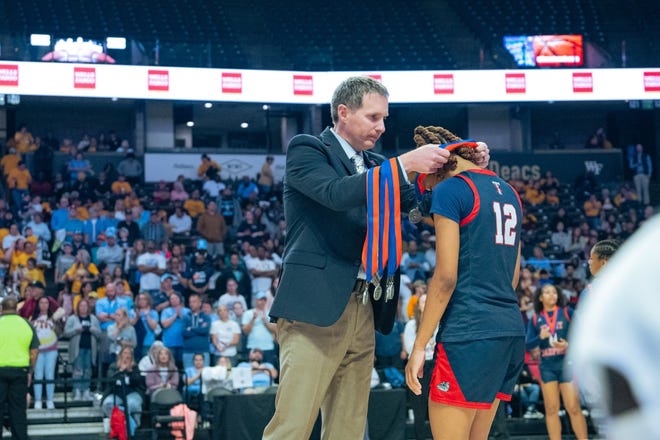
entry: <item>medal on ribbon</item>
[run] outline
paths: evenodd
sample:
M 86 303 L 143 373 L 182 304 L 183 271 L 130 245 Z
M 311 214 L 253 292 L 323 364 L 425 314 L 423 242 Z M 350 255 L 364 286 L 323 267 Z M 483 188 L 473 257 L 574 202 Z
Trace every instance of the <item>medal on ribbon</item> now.
M 387 276 L 385 302 L 394 298 L 394 275 L 400 263 L 402 247 L 400 216 L 400 195 L 399 178 L 396 157 L 385 162 L 381 166 L 369 169 L 367 173 L 367 233 L 363 247 L 362 262 L 366 272 L 367 285 L 374 284 L 373 298 L 377 301 L 382 297 L 382 290 L 381 281 L 387 268 Z

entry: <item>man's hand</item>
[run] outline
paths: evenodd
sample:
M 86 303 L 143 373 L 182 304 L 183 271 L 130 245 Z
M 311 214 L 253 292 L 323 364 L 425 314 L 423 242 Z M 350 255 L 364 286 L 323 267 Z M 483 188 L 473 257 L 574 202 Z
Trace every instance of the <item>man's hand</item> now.
M 449 153 L 447 150 L 439 148 L 437 144 L 426 144 L 402 155 L 399 158 L 406 172 L 426 173 L 427 174 L 436 172 L 439 169 L 448 161 Z
M 479 154 L 477 159 L 475 161 L 476 165 L 482 168 L 486 168 L 488 165 L 490 157 L 488 145 L 483 142 L 477 142 L 478 147 L 476 149 Z

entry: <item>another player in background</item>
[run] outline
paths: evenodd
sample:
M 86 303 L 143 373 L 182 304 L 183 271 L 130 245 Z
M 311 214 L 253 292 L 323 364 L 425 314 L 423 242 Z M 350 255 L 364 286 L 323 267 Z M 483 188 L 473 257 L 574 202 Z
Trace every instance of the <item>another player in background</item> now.
M 577 387 L 572 381 L 572 374 L 564 370 L 564 359 L 568 345 L 567 336 L 573 311 L 566 306 L 566 298 L 558 292 L 557 288 L 551 284 L 547 284 L 535 295 L 534 302 L 535 313 L 529 322 L 527 332 L 527 345 L 534 359 L 540 358 L 540 370 L 542 381 L 541 385 L 545 410 L 546 426 L 550 440 L 561 440 L 561 421 L 559 417 L 560 403 L 560 394 L 570 419 L 573 430 L 578 439 L 587 439 L 587 427 L 585 418 L 581 411 Z

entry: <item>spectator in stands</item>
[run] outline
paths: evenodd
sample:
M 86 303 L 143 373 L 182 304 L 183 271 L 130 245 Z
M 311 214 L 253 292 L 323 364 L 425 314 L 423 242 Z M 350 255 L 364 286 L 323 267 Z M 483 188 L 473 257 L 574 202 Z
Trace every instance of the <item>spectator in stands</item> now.
M 122 198 L 129 194 L 132 190 L 132 186 L 127 180 L 126 176 L 122 173 L 120 173 L 117 178 L 118 179 L 111 184 L 111 191 L 113 196 Z
M 261 223 L 257 222 L 252 211 L 246 210 L 244 214 L 244 221 L 238 226 L 236 235 L 238 240 L 244 242 L 246 241 L 252 245 L 260 245 L 264 239 L 266 227 Z
M 206 294 L 209 288 L 210 281 L 213 274 L 213 269 L 212 264 L 208 261 L 206 251 L 198 246 L 198 250 L 194 253 L 194 257 L 189 266 L 188 270 L 182 276 L 189 293 L 199 295 L 200 297 Z
M 244 297 L 247 305 L 245 308 L 246 310 L 251 304 L 251 295 L 252 291 L 250 275 L 245 265 L 241 259 L 239 253 L 234 251 L 230 255 L 228 264 L 222 271 L 220 276 L 217 281 L 220 286 L 226 286 L 229 279 L 234 279 L 238 285 L 237 289 L 238 293 Z
M 196 227 L 197 232 L 207 241 L 207 250 L 211 257 L 214 259 L 223 257 L 225 252 L 224 247 L 224 242 L 227 231 L 227 226 L 223 217 L 217 211 L 217 205 L 215 201 L 210 201 L 207 206 L 205 212 L 198 217 Z
M 140 227 L 136 221 L 132 210 L 128 209 L 124 211 L 124 220 L 120 221 L 117 225 L 117 229 L 126 228 L 128 231 L 128 242 L 132 245 L 140 236 Z
M 554 231 L 551 236 L 551 243 L 554 245 L 559 246 L 564 253 L 568 249 L 571 243 L 571 235 L 565 230 L 565 226 L 563 222 L 559 221 L 556 225 Z
M 192 311 L 183 305 L 181 295 L 174 293 L 169 296 L 169 306 L 164 309 L 160 314 L 160 322 L 163 329 L 162 338 L 163 344 L 170 349 L 173 353 L 175 360 L 178 364 L 182 364 L 183 342 L 183 331 L 185 330 L 186 318 Z
M 409 319 L 413 318 L 414 314 L 414 310 L 418 302 L 420 297 L 427 294 L 428 287 L 425 281 L 421 280 L 415 280 L 412 284 L 412 293 L 410 298 L 408 301 L 406 313 L 407 313 L 407 318 Z
M 24 238 L 21 234 L 17 223 L 12 223 L 9 227 L 9 233 L 3 237 L 2 242 L 2 248 L 4 252 L 6 252 L 11 249 L 15 247 L 16 242 L 20 240 L 24 240 Z
M 536 206 L 542 204 L 546 198 L 546 193 L 542 190 L 540 181 L 533 181 L 526 184 L 525 198 L 532 206 Z
M 138 365 L 134 359 L 132 347 L 126 346 L 121 348 L 116 363 L 113 363 L 108 371 L 108 377 L 109 381 L 102 400 L 102 407 L 105 417 L 110 417 L 113 408 L 117 405 L 124 405 L 124 401 L 122 396 L 126 395 L 126 405 L 129 415 L 133 420 L 138 428 L 141 423 L 141 417 L 145 388 L 144 379 L 140 372 Z
M 195 397 L 200 395 L 202 391 L 202 373 L 204 366 L 204 356 L 200 353 L 196 353 L 193 358 L 193 366 L 185 369 L 186 385 L 184 388 L 184 393 L 187 401 L 191 397 Z
M 166 261 L 164 256 L 157 250 L 156 244 L 153 240 L 146 241 L 146 252 L 138 256 L 136 262 L 138 271 L 140 272 L 139 285 L 140 283 L 140 291 L 154 294 L 158 292 L 160 288 L 160 277 L 164 274 L 166 267 Z
M 607 137 L 605 131 L 602 127 L 599 127 L 587 140 L 585 144 L 585 149 L 612 149 L 612 144 Z
M 240 302 L 244 310 L 248 310 L 248 307 L 244 296 L 240 295 L 238 291 L 238 284 L 234 278 L 228 278 L 225 285 L 226 289 L 225 293 L 220 296 L 215 306 L 218 307 L 225 304 L 230 310 L 235 302 Z
M 135 154 L 129 149 L 125 156 L 119 163 L 117 166 L 117 171 L 120 175 L 124 175 L 126 179 L 131 185 L 135 185 L 140 183 L 143 173 L 143 167 L 140 161 L 136 159 Z
M 553 269 L 550 261 L 545 255 L 543 249 L 539 246 L 535 246 L 533 249 L 533 256 L 526 261 L 527 265 L 532 267 L 537 272 L 544 268 L 546 270 L 551 273 Z
M 106 331 L 110 325 L 114 323 L 115 315 L 116 311 L 120 308 L 128 309 L 129 307 L 125 299 L 116 297 L 116 286 L 114 282 L 111 282 L 105 285 L 105 296 L 101 298 L 96 302 L 95 313 L 100 322 L 102 330 Z
M 158 247 L 164 240 L 165 242 L 168 236 L 167 231 L 163 224 L 160 220 L 157 209 L 150 209 L 150 214 L 149 221 L 141 229 L 141 237 L 147 241 L 153 241 Z
M 124 262 L 125 257 L 124 253 L 124 249 L 117 244 L 115 228 L 112 227 L 107 230 L 105 235 L 106 239 L 106 244 L 98 249 L 96 256 L 97 262 L 100 265 L 107 267 L 110 272 L 114 271 L 118 266 L 120 269 Z
M 32 135 L 27 129 L 26 124 L 21 124 L 18 131 L 14 135 L 13 141 L 14 139 L 16 149 L 19 154 L 22 154 L 32 152 L 37 149 L 35 143 L 34 139 Z
M 261 245 L 257 247 L 257 258 L 250 259 L 246 266 L 252 278 L 252 289 L 253 299 L 256 294 L 260 292 L 268 292 L 272 285 L 274 279 L 278 274 L 278 267 L 272 258 L 268 255 L 264 246 Z
M 130 318 L 130 324 L 135 328 L 137 342 L 135 347 L 136 351 L 140 358 L 148 353 L 149 349 L 156 339 L 157 335 L 162 331 L 159 322 L 159 315 L 157 311 L 153 309 L 151 296 L 147 293 L 141 292 L 137 297 L 135 304 L 135 311 L 134 316 Z
M 36 331 L 39 342 L 39 351 L 34 371 L 34 409 L 42 409 L 42 400 L 43 384 L 39 382 L 43 380 L 49 381 L 53 381 L 55 377 L 55 371 L 57 362 L 58 348 L 58 339 L 61 332 L 61 322 L 55 316 L 51 310 L 49 298 L 45 297 L 41 297 L 38 301 L 32 324 Z M 54 400 L 55 382 L 46 383 L 46 409 L 55 409 Z
M 231 188 L 227 187 L 222 190 L 219 203 L 220 207 L 219 211 L 225 220 L 225 222 L 230 229 L 234 228 L 240 224 L 241 211 L 240 204 L 237 197 L 235 197 Z
M 202 312 L 202 301 L 200 295 L 196 293 L 192 293 L 189 297 L 189 305 L 190 313 L 183 316 L 183 340 L 182 357 L 184 369 L 193 365 L 193 355 L 196 353 L 203 353 L 205 360 L 205 366 L 210 365 L 209 344 L 209 335 L 211 324 L 211 318 Z
M 167 184 L 164 180 L 160 180 L 156 185 L 152 194 L 152 200 L 155 205 L 161 207 L 168 207 L 170 204 L 170 191 Z
M 245 206 L 249 202 L 256 202 L 260 193 L 256 184 L 249 176 L 245 175 L 242 179 L 236 191 L 236 194 L 239 199 L 241 203 L 241 206 Z
M 250 350 L 248 361 L 240 363 L 235 367 L 240 368 L 250 368 L 252 372 L 252 387 L 246 388 L 241 390 L 241 393 L 246 394 L 253 394 L 262 392 L 273 384 L 278 376 L 278 371 L 272 363 L 268 361 L 264 352 L 258 348 L 254 348 Z
M 170 295 L 175 294 L 173 287 L 173 281 L 175 276 L 167 272 L 161 276 L 160 286 L 160 290 L 156 293 L 151 295 L 152 306 L 156 312 L 160 313 L 166 308 L 170 306 L 169 299 Z
M 588 200 L 584 201 L 583 208 L 584 214 L 590 227 L 593 228 L 598 228 L 599 226 L 601 210 L 602 210 L 602 202 L 598 200 L 596 194 L 590 194 Z
M 178 202 L 182 203 L 189 199 L 189 194 L 185 189 L 183 183 L 179 181 L 175 181 L 172 185 L 172 189 L 170 193 L 170 199 L 172 203 Z
M 63 278 L 65 274 L 75 262 L 75 257 L 72 252 L 74 248 L 70 242 L 64 242 L 62 245 L 62 250 L 58 254 L 55 264 L 54 277 L 54 281 L 57 283 L 64 283 L 64 278 Z
M 430 270 L 430 265 L 426 258 L 424 253 L 418 251 L 418 245 L 416 240 L 410 240 L 407 247 L 407 251 L 402 255 L 400 267 L 402 272 L 404 272 L 412 281 L 421 280 L 426 280 L 427 276 L 426 275 Z
M 91 312 L 89 302 L 85 299 L 81 299 L 78 303 L 76 309 L 76 313 L 67 319 L 63 335 L 63 337 L 69 339 L 68 350 L 68 358 L 72 365 L 72 374 L 74 394 L 73 400 L 93 400 L 90 391 L 90 383 L 92 375 L 92 368 L 96 363 L 98 348 L 98 341 L 102 334 L 99 321 L 95 315 Z
M 71 292 L 75 295 L 79 294 L 83 283 L 86 282 L 94 283 L 98 281 L 100 272 L 94 263 L 91 262 L 91 258 L 89 253 L 86 249 L 81 249 L 76 253 L 74 263 L 63 276 L 63 281 L 71 284 Z
M 172 228 L 172 233 L 174 234 L 174 238 L 191 235 L 190 234 L 192 226 L 192 220 L 190 216 L 185 212 L 180 204 L 176 204 L 174 209 L 174 213 L 169 217 L 168 221 Z
M 137 336 L 134 328 L 130 322 L 128 308 L 120 307 L 114 312 L 114 320 L 107 328 L 106 333 L 110 343 L 109 345 L 110 357 L 111 362 L 113 362 L 123 347 L 127 346 L 134 350 L 137 345 Z
M 212 200 L 218 202 L 221 193 L 227 186 L 223 183 L 219 174 L 216 174 L 215 177 L 206 179 L 203 185 L 202 184 L 202 189 L 204 196 L 203 198 L 208 201 Z
M 78 178 L 78 174 L 82 173 L 86 176 L 92 175 L 93 171 L 92 167 L 89 161 L 85 159 L 82 152 L 77 152 L 74 158 L 70 160 L 67 164 L 67 171 L 69 178 L 70 183 L 73 184 Z
M 8 187 L 11 191 L 12 207 L 14 214 L 18 213 L 21 210 L 23 197 L 26 194 L 30 194 L 27 192 L 32 181 L 32 177 L 24 161 L 18 160 L 16 168 L 10 169 L 7 175 L 7 183 Z
M 266 159 L 260 171 L 258 180 L 259 192 L 265 199 L 271 192 L 274 182 L 274 174 L 272 170 L 272 165 L 274 161 L 274 157 L 269 155 Z
M 226 305 L 220 304 L 217 308 L 217 315 L 219 319 L 213 322 L 210 330 L 212 353 L 214 357 L 213 362 L 215 364 L 219 357 L 228 357 L 232 365 L 236 365 L 237 346 L 240 342 L 241 330 L 239 325 L 229 317 L 229 309 Z
M 211 159 L 206 153 L 201 155 L 201 163 L 198 168 L 197 173 L 197 177 L 201 179 L 204 178 L 213 179 L 219 174 L 221 170 L 221 166 Z
M 519 396 L 521 406 L 525 411 L 523 418 L 528 419 L 540 419 L 544 417 L 542 413 L 539 412 L 537 406 L 540 400 L 540 393 L 541 389 L 537 379 L 532 374 L 527 363 L 525 363 L 519 377 L 518 382 L 514 390 L 514 394 L 518 394 Z
M 246 311 L 242 317 L 242 331 L 247 337 L 247 348 L 250 349 L 256 348 L 262 350 L 264 359 L 270 362 L 277 362 L 275 351 L 275 336 L 277 329 L 276 323 L 271 323 L 268 314 L 266 307 L 268 297 L 266 293 L 262 291 L 257 293 L 255 297 L 255 304 L 254 308 Z
M 198 189 L 194 189 L 191 193 L 191 198 L 185 200 L 183 207 L 193 219 L 197 219 L 206 209 L 204 203 L 200 198 L 200 192 Z
M 165 388 L 172 389 L 177 389 L 179 382 L 179 374 L 171 351 L 166 347 L 162 347 L 157 352 L 155 365 L 147 371 L 146 377 L 147 395 L 153 394 L 154 391 Z
M 652 160 L 650 154 L 644 151 L 644 146 L 639 143 L 635 145 L 635 152 L 629 158 L 629 167 L 633 174 L 633 178 L 638 200 L 645 205 L 650 205 L 650 194 L 649 189 L 653 168 Z
M 99 208 L 93 205 L 88 210 L 89 218 L 84 221 L 83 228 L 84 242 L 88 244 L 96 243 L 98 235 L 106 231 L 111 225 L 107 218 L 99 216 Z

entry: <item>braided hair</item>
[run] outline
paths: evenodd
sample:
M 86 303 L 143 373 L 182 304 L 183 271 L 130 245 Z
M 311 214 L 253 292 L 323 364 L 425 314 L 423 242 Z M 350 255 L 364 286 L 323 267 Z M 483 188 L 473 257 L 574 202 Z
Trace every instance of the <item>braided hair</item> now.
M 436 126 L 417 126 L 414 131 L 414 140 L 417 147 L 429 144 L 444 144 L 452 142 L 460 142 L 462 139 L 450 131 L 442 127 Z M 437 177 L 444 179 L 448 173 L 456 169 L 457 165 L 456 155 L 470 162 L 475 162 L 478 156 L 476 149 L 469 147 L 463 146 L 451 151 L 450 156 L 446 164 L 435 173 Z
M 606 261 L 610 259 L 620 246 L 619 240 L 609 239 L 598 241 L 593 247 L 593 251 L 598 258 Z

